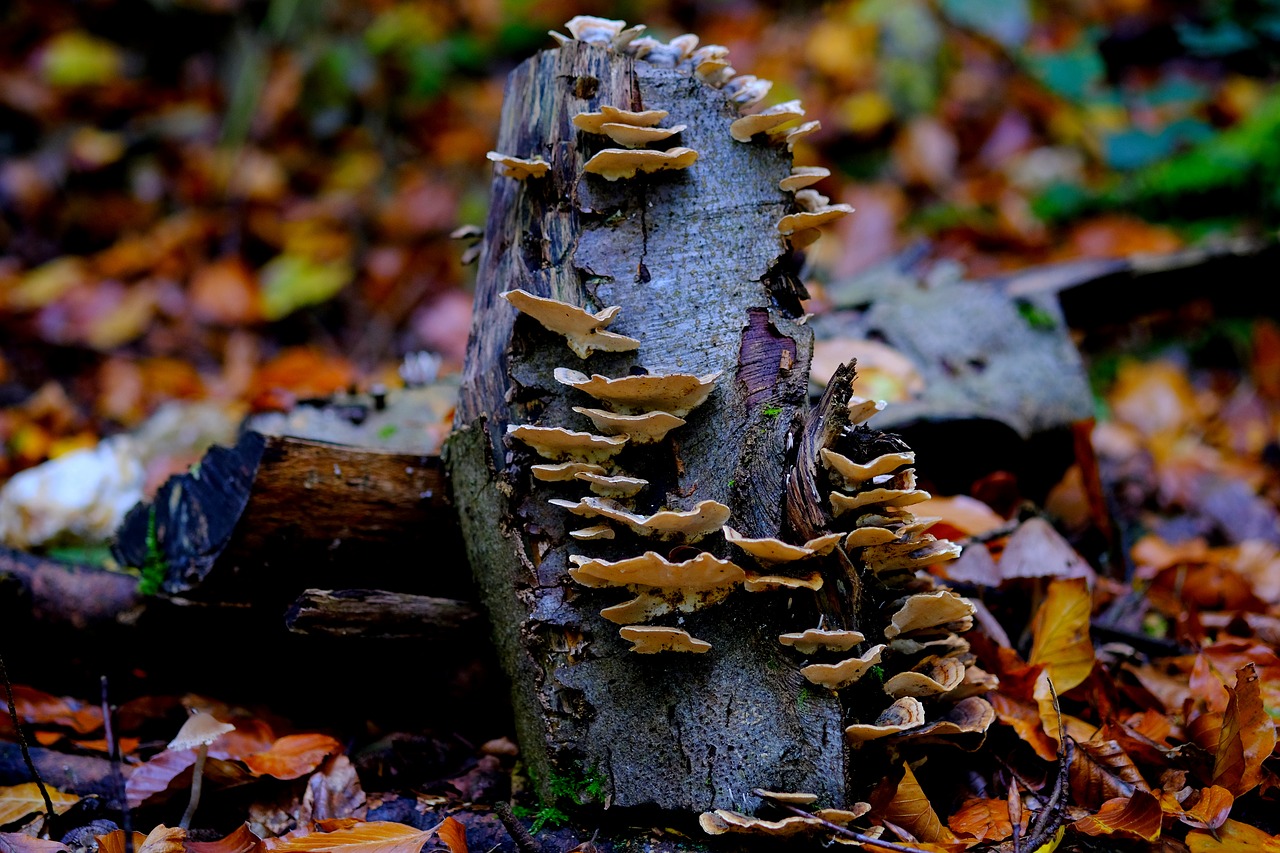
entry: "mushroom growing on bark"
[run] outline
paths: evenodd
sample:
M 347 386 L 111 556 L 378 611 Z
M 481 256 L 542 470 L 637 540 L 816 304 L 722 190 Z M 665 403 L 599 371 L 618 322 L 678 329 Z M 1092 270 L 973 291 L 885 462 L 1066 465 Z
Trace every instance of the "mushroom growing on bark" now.
M 196 760 L 193 770 L 191 793 L 188 805 L 179 823 L 181 829 L 188 829 L 198 806 L 201 794 L 203 772 L 207 757 L 209 746 L 222 735 L 234 730 L 234 725 L 222 722 L 208 714 L 196 710 L 187 720 L 172 741 L 167 745 L 168 749 L 176 751 L 196 749 Z

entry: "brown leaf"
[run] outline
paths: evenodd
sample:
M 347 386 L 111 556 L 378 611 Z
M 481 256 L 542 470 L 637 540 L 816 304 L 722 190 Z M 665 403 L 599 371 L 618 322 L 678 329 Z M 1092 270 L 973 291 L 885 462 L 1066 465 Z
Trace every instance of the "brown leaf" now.
M 49 840 L 39 839 L 20 833 L 0 833 L 0 853 L 67 853 L 70 849 L 64 844 Z
M 243 760 L 255 775 L 264 775 L 283 780 L 295 779 L 312 771 L 329 755 L 341 751 L 341 745 L 334 738 L 321 734 L 310 733 L 284 736 L 275 741 L 267 751 L 247 755 Z
M 192 309 L 196 317 L 203 321 L 232 326 L 256 322 L 261 319 L 259 290 L 256 277 L 239 257 L 230 257 L 218 260 L 196 270 L 191 279 L 189 292 Z
M 873 795 L 874 816 L 885 821 L 904 828 L 920 841 L 929 842 L 950 842 L 956 840 L 954 835 L 942 822 L 926 797 L 909 765 L 903 764 L 904 773 L 894 792 L 890 792 L 887 786 L 882 784 Z
M 449 849 L 451 853 L 468 853 L 465 825 L 451 817 L 446 817 L 442 823 L 437 826 L 435 830 L 440 840 L 444 842 Z
M 1013 728 L 1018 737 L 1032 747 L 1038 756 L 1047 761 L 1054 761 L 1057 756 L 1057 740 L 1048 736 L 1043 729 L 1038 708 L 1035 704 L 1008 696 L 999 690 L 985 696 L 995 709 L 998 720 Z
M 166 750 L 134 769 L 126 782 L 126 797 L 130 808 L 136 808 L 146 802 L 160 802 L 176 791 L 188 788 L 191 783 L 191 773 L 195 760 L 195 750 Z M 211 754 L 205 764 L 203 778 L 206 791 L 212 787 L 240 784 L 252 778 L 246 769 L 237 763 L 214 758 Z
M 105 835 L 95 836 L 98 843 L 98 853 L 126 853 L 125 836 L 124 830 L 116 830 Z M 133 832 L 132 837 L 133 841 L 132 845 L 134 851 L 138 851 L 146 838 L 141 832 Z
M 1008 538 L 1001 554 L 998 566 L 1003 579 L 1050 577 L 1062 580 L 1073 578 L 1093 578 L 1095 573 L 1088 563 L 1049 522 L 1038 518 L 1033 518 L 1021 524 Z M 1059 687 L 1064 691 L 1069 688 Z
M 1073 825 L 1075 829 L 1089 836 L 1117 835 L 1153 842 L 1160 834 L 1163 814 L 1158 799 L 1148 792 L 1137 790 L 1129 798 L 1115 798 L 1104 802 L 1098 813 L 1078 820 Z
M 1075 757 L 1070 766 L 1071 787 L 1075 802 L 1088 807 L 1099 808 L 1105 801 L 1119 797 L 1129 797 L 1137 790 L 1149 791 L 1149 787 L 1132 760 L 1115 741 L 1081 741 L 1076 744 Z
M 14 786 L 0 788 L 0 825 L 7 825 L 32 814 L 45 811 L 45 804 L 38 784 L 33 781 Z M 65 812 L 82 798 L 73 794 L 68 794 L 46 786 L 56 814 Z
M 955 834 L 971 836 L 978 841 L 1001 841 L 1012 836 L 1012 825 L 1008 802 L 1001 799 L 986 799 L 974 798 L 965 802 L 960 809 L 948 818 L 948 825 Z
M 52 725 L 70 728 L 79 734 L 87 734 L 102 727 L 101 711 L 97 706 L 84 705 L 74 699 L 62 698 L 22 685 L 13 685 L 14 701 L 20 722 L 26 726 Z M 7 706 L 0 702 L 0 731 L 11 731 L 12 727 Z
M 185 842 L 187 831 L 180 827 L 167 827 L 163 825 L 158 825 L 147 835 L 140 845 L 135 845 L 135 853 L 185 853 Z
M 1199 799 L 1192 808 L 1176 814 L 1180 821 L 1194 827 L 1204 829 L 1216 829 L 1222 826 L 1227 820 L 1234 803 L 1234 797 L 1227 789 L 1217 786 L 1212 786 L 1201 791 Z
M 188 853 L 261 853 L 265 849 L 262 840 L 250 830 L 247 824 L 243 824 L 238 828 L 228 835 L 216 841 L 210 842 L 197 842 L 187 841 L 186 846 Z
M 1060 695 L 1083 682 L 1093 667 L 1094 652 L 1089 633 L 1091 602 L 1087 582 L 1083 577 L 1051 582 L 1045 601 L 1035 615 L 1033 643 L 1028 663 L 1043 665 L 1053 681 L 1055 688 Z
M 315 833 L 293 838 L 274 848 L 274 853 L 302 853 L 309 851 L 316 853 L 418 853 L 429 839 L 435 836 L 437 827 L 427 830 L 418 830 L 403 824 L 391 822 L 368 822 L 349 828 L 327 833 Z
M 1280 853 L 1280 839 L 1248 824 L 1228 819 L 1221 827 L 1213 831 L 1196 829 L 1187 833 L 1186 842 L 1191 853 L 1241 853 L 1246 850 L 1250 853 Z
M 1250 663 L 1237 670 L 1236 687 L 1230 691 L 1230 696 L 1219 735 L 1213 771 L 1213 783 L 1226 788 L 1238 796 L 1256 787 L 1262 779 L 1262 763 L 1273 753 L 1277 740 L 1275 724 L 1265 709 L 1260 692 L 1258 673 L 1254 664 Z
M 308 780 L 298 813 L 298 824 L 304 827 L 313 821 L 349 818 L 356 818 L 363 820 L 366 814 L 366 797 L 354 767 L 346 755 L 336 755 L 326 761 Z

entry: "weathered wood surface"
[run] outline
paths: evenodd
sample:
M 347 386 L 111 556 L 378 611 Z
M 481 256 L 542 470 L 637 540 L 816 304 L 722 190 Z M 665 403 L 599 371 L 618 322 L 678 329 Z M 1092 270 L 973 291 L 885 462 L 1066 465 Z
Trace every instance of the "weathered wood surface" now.
M 119 572 L 61 562 L 0 547 L 0 579 L 7 579 L 12 591 L 0 591 L 0 598 L 19 598 L 22 616 L 50 626 L 65 626 L 80 630 L 114 624 L 130 617 L 141 602 L 136 578 Z
M 804 596 L 754 595 L 738 590 L 722 603 L 684 617 L 682 626 L 714 646 L 707 655 L 635 655 L 598 610 L 619 600 L 621 592 L 580 588 L 567 574 L 569 553 L 617 559 L 672 547 L 620 531 L 615 541 L 576 543 L 565 532 L 585 524 L 547 503 L 549 497 L 578 498 L 581 485 L 531 482 L 527 467 L 539 459 L 504 435 L 510 422 L 591 429 L 570 407 L 594 402 L 553 381 L 558 366 L 617 377 L 636 367 L 701 374 L 724 371 L 716 390 L 665 442 L 623 451 L 620 468 L 652 482 L 637 510 L 684 509 L 711 498 L 731 506 L 731 524 L 747 536 L 776 535 L 781 523 L 782 483 L 792 430 L 806 398 L 811 333 L 797 321 L 799 285 L 787 270 L 776 222 L 791 209 L 792 199 L 777 187 L 791 165 L 786 149 L 735 142 L 728 132 L 736 111 L 723 94 L 687 76 L 580 43 L 533 56 L 509 77 L 497 150 L 518 156 L 542 155 L 553 167 L 545 179 L 521 182 L 497 176 L 478 275 L 475 316 L 454 435 L 446 449 L 461 524 L 512 688 L 522 754 L 544 791 L 552 775 L 605 777 L 608 803 L 626 807 L 650 805 L 681 810 L 754 807 L 753 788 L 814 791 L 826 803 L 844 802 L 845 756 L 839 702 L 824 692 L 809 690 L 776 635 L 811 625 L 813 602 Z M 663 125 L 687 124 L 677 143 L 699 151 L 699 161 L 685 171 L 609 183 L 581 171 L 586 158 L 609 143 L 576 133 L 570 117 L 602 105 L 670 111 Z M 623 306 L 611 329 L 640 339 L 638 352 L 579 359 L 555 336 L 515 312 L 498 294 L 513 287 L 590 308 Z M 718 533 L 697 547 L 729 555 Z
M 195 473 L 170 478 L 151 503 L 135 506 L 121 527 L 113 552 L 121 564 L 141 567 L 148 558 L 148 533 L 154 511 L 155 544 L 167 567 L 163 590 L 171 595 L 231 601 L 256 600 L 277 593 L 291 599 L 306 587 L 359 585 L 464 598 L 469 596 L 469 580 L 439 457 L 387 451 L 247 432 L 234 448 L 213 448 Z M 402 556 L 417 549 L 429 551 L 435 559 L 429 568 L 406 572 Z
M 483 617 L 478 607 L 469 603 L 448 599 L 375 590 L 355 589 L 333 591 L 308 589 L 291 606 L 285 616 L 285 625 L 293 632 L 302 634 L 383 639 L 448 639 L 461 644 L 476 640 L 483 630 Z

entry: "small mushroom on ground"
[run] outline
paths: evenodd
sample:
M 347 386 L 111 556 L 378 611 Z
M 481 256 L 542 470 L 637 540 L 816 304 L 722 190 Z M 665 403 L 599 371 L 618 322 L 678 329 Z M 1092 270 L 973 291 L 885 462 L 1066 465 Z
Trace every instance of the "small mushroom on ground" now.
M 607 525 L 602 524 L 569 531 L 570 536 L 580 541 L 593 541 L 614 539 L 616 534 L 614 530 Z
M 545 176 L 550 169 L 550 165 L 539 157 L 535 157 L 526 159 L 504 154 L 495 151 L 491 151 L 486 154 L 487 159 L 497 164 L 499 173 L 504 176 L 523 181 L 528 178 L 539 178 Z
M 833 549 L 843 535 L 839 533 L 827 534 L 810 540 L 803 545 L 793 545 L 774 538 L 764 538 L 754 539 L 744 537 L 731 527 L 726 525 L 723 530 L 726 541 L 736 546 L 751 556 L 761 565 L 768 566 L 796 561 L 810 557 L 826 555 Z
M 175 737 L 166 747 L 170 750 L 177 751 L 193 749 L 197 751 L 193 774 L 189 803 L 179 823 L 181 829 L 188 829 L 198 805 L 201 794 L 203 769 L 207 758 L 209 746 L 221 736 L 235 729 L 234 725 L 217 720 L 212 715 L 196 711 L 188 718 Z
M 610 378 L 596 374 L 589 377 L 578 371 L 565 368 L 556 368 L 553 375 L 557 381 L 608 403 L 621 412 L 631 414 L 659 410 L 682 418 L 708 398 L 722 372 L 718 371 L 700 377 L 688 374 L 649 374 Z
M 663 141 L 685 130 L 687 126 L 682 124 L 669 128 L 641 127 L 620 123 L 606 123 L 601 126 L 602 133 L 618 144 L 630 148 L 638 148 L 651 143 Z
M 791 174 L 779 182 L 780 189 L 792 192 L 802 189 L 830 176 L 830 171 L 823 167 L 793 167 Z
M 966 666 L 955 657 L 930 657 L 922 661 L 909 671 L 896 674 L 885 682 L 883 688 L 886 693 L 896 698 L 907 696 L 922 697 L 939 695 L 947 693 L 959 686 L 964 678 Z
M 602 475 L 607 473 L 606 469 L 600 465 L 577 461 L 569 461 L 560 463 L 532 465 L 530 469 L 532 474 L 535 479 L 546 482 L 563 482 L 575 480 L 578 473 L 592 473 Z
M 515 289 L 498 294 L 519 311 L 531 317 L 548 330 L 565 336 L 569 347 L 581 358 L 587 358 L 595 351 L 619 352 L 632 351 L 639 348 L 640 343 L 637 339 L 604 330 L 616 317 L 621 310 L 621 306 L 610 306 L 594 314 L 576 306 L 558 300 L 536 296 L 523 290 Z
M 853 744 L 885 737 L 919 727 L 925 724 L 926 720 L 924 708 L 918 699 L 911 697 L 904 697 L 893 702 L 872 724 L 854 724 L 845 729 L 846 738 Z
M 845 660 L 835 664 L 812 664 L 801 669 L 801 674 L 811 682 L 836 691 L 857 682 L 866 672 L 879 663 L 886 646 L 881 643 L 872 647 L 859 657 Z
M 971 626 L 975 607 L 968 600 L 948 590 L 939 590 L 934 592 L 912 595 L 892 617 L 891 622 L 884 630 L 884 637 L 891 639 L 906 634 L 968 620 Z
M 541 427 L 530 425 L 508 425 L 506 434 L 529 445 L 542 457 L 553 460 L 563 460 L 570 458 L 586 462 L 599 463 L 616 455 L 627 443 L 626 437 L 610 437 L 572 431 L 557 427 Z
M 847 651 L 866 639 L 861 632 L 849 630 L 809 629 L 803 632 L 783 634 L 779 636 L 779 643 L 792 647 L 803 654 L 810 655 L 822 649 L 842 652 Z
M 630 111 L 602 104 L 599 112 L 594 113 L 586 112 L 575 115 L 571 121 L 576 127 L 591 134 L 603 134 L 604 124 L 623 124 L 636 127 L 653 127 L 668 116 L 668 111 L 662 110 Z
M 744 589 L 749 592 L 771 592 L 786 589 L 806 589 L 817 591 L 823 586 L 823 580 L 820 574 L 815 571 L 800 577 L 777 575 L 764 575 L 749 571 L 744 582 Z
M 721 528 L 730 515 L 729 507 L 712 500 L 702 501 L 692 509 L 684 511 L 663 510 L 648 516 L 639 515 L 606 498 L 585 497 L 576 503 L 554 498 L 549 502 L 582 517 L 602 517 L 624 524 L 639 536 L 652 536 L 666 540 L 676 540 L 692 543 Z
M 584 166 L 584 171 L 598 175 L 609 181 L 635 177 L 638 172 L 650 173 L 667 170 L 678 170 L 688 168 L 698 159 L 698 153 L 691 148 L 675 147 L 664 151 L 656 150 L 607 148 L 602 150 L 589 159 Z
M 689 560 L 673 564 L 657 553 L 651 551 L 637 557 L 619 561 L 591 560 L 579 555 L 570 556 L 570 562 L 576 566 L 569 571 L 570 576 L 580 584 L 593 588 L 623 586 L 637 594 L 635 599 L 603 609 L 600 616 L 619 624 L 642 622 L 670 612 L 689 613 L 721 601 L 730 594 L 745 576 L 743 570 L 734 564 L 704 552 Z
M 625 626 L 620 629 L 619 633 L 622 638 L 634 644 L 630 651 L 640 654 L 652 654 L 667 651 L 697 653 L 705 653 L 712 648 L 710 643 L 693 637 L 684 629 L 655 626 Z
M 854 489 L 876 477 L 893 472 L 905 466 L 915 464 L 915 453 L 892 453 L 879 456 L 866 463 L 859 464 L 848 458 L 827 448 L 821 448 L 819 452 L 823 463 L 832 474 L 845 488 Z
M 732 122 L 730 129 L 731 137 L 740 142 L 750 142 L 753 136 L 778 127 L 788 122 L 804 118 L 805 112 L 799 100 L 792 100 L 769 108 L 755 114 L 744 116 Z
M 617 498 L 632 497 L 648 485 L 648 480 L 624 476 L 605 476 L 588 472 L 583 472 L 576 475 L 576 479 L 586 482 L 593 493 L 606 497 Z
M 825 207 L 815 211 L 801 211 L 783 217 L 777 224 L 777 230 L 785 236 L 801 230 L 815 228 L 833 221 L 854 212 L 854 208 L 846 204 L 838 204 Z
M 627 435 L 632 445 L 661 441 L 669 431 L 686 424 L 684 419 L 663 411 L 653 411 L 638 415 L 622 415 L 600 409 L 575 406 L 573 410 L 588 417 L 603 435 Z

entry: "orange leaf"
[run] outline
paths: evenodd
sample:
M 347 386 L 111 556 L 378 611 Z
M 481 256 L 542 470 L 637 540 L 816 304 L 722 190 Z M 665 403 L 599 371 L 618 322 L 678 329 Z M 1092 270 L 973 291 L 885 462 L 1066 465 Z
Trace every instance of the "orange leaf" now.
M 291 853 L 295 851 L 317 853 L 418 853 L 427 841 L 434 836 L 438 827 L 427 830 L 418 830 L 408 825 L 391 822 L 368 822 L 349 828 L 327 833 L 315 833 L 293 838 L 274 848 L 274 853 Z
M 341 750 L 340 742 L 326 735 L 311 733 L 284 736 L 275 741 L 267 751 L 245 756 L 244 762 L 255 775 L 264 775 L 283 780 L 295 779 L 312 771 L 329 755 Z
M 163 825 L 158 825 L 146 836 L 141 845 L 135 845 L 135 853 L 185 853 L 185 842 L 187 831 L 179 827 L 167 827 Z
M 1042 664 L 1052 679 L 1056 690 L 1060 695 L 1083 682 L 1093 667 L 1094 652 L 1089 633 L 1089 621 L 1091 610 L 1091 600 L 1086 580 L 1082 577 L 1051 582 L 1045 601 L 1035 615 L 1033 643 L 1029 659 L 1030 665 Z
M 468 853 L 465 825 L 451 817 L 446 817 L 442 823 L 436 827 L 436 833 L 449 849 L 451 853 Z
M 1194 807 L 1177 815 L 1182 822 L 1197 828 L 1208 829 L 1217 829 L 1226 822 L 1234 803 L 1234 798 L 1230 792 L 1220 786 L 1212 786 L 1201 791 L 1199 799 Z
M 981 535 L 999 527 L 1005 523 L 1005 519 L 983 502 L 966 495 L 958 495 L 947 497 L 936 497 L 917 505 L 915 510 L 920 517 L 937 517 L 941 519 L 938 526 L 933 527 L 930 532 L 940 537 L 953 535 L 957 538 L 968 536 Z M 939 527 L 950 528 L 948 533 L 939 532 Z
M 187 842 L 187 850 L 191 853 L 261 853 L 264 849 L 262 840 L 248 828 L 247 824 L 242 824 L 238 829 L 223 838 L 212 842 Z
M 974 798 L 965 802 L 958 811 L 949 817 L 948 824 L 951 830 L 958 834 L 971 836 L 978 841 L 1001 841 L 1012 836 L 1012 823 L 1009 812 L 1008 801 L 1000 799 L 986 799 Z
M 1056 760 L 1057 754 L 1056 739 L 1048 737 L 1042 726 L 1038 708 L 1034 704 L 1010 697 L 1001 692 L 988 693 L 986 697 L 992 705 L 1000 721 L 1012 727 L 1020 739 L 1030 745 L 1039 757 L 1047 761 Z
M 1129 797 L 1137 790 L 1146 791 L 1150 789 L 1132 760 L 1115 741 L 1078 741 L 1075 756 L 1070 766 L 1071 789 L 1076 802 L 1087 807 L 1098 807 L 1108 800 L 1120 797 Z
M 1187 833 L 1186 844 L 1192 853 L 1240 853 L 1244 851 L 1251 853 L 1280 853 L 1280 839 L 1248 824 L 1228 819 L 1221 827 L 1214 831 L 1196 829 Z
M 872 800 L 875 807 L 874 816 L 907 830 L 918 840 L 926 842 L 951 842 L 956 840 L 954 834 L 943 824 L 921 788 L 909 765 L 903 764 L 904 774 L 891 797 L 882 796 L 888 792 L 886 786 L 877 790 L 878 797 Z
M 27 726 L 55 725 L 70 728 L 80 734 L 87 734 L 101 727 L 102 723 L 101 710 L 96 706 L 84 705 L 74 699 L 62 698 L 22 685 L 15 685 L 13 689 L 14 701 L 20 722 Z M 11 728 L 7 706 L 0 704 L 0 717 L 4 722 L 4 729 Z
M 1074 823 L 1074 829 L 1091 836 L 1114 835 L 1136 838 L 1150 842 L 1159 837 L 1163 815 L 1158 799 L 1149 793 L 1138 789 L 1129 798 L 1115 798 L 1105 802 L 1097 814 L 1082 818 Z
M 38 784 L 33 781 L 13 786 L 0 788 L 0 825 L 10 824 L 32 814 L 45 812 L 44 800 Z M 79 796 L 63 793 L 53 788 L 47 788 L 56 815 L 63 813 L 80 800 Z
M 0 833 L 0 853 L 66 853 L 70 848 L 63 844 L 54 841 L 39 839 L 20 833 Z
M 1272 754 L 1277 742 L 1275 723 L 1266 712 L 1261 696 L 1258 673 L 1254 664 L 1250 663 L 1237 670 L 1236 688 L 1230 690 L 1230 696 L 1219 735 L 1213 774 L 1213 783 L 1226 788 L 1238 796 L 1256 787 L 1262 779 L 1262 763 Z
M 98 843 L 98 853 L 125 853 L 126 849 L 124 830 L 116 830 L 105 835 L 95 836 Z M 146 838 L 142 833 L 136 832 L 132 833 L 133 842 L 133 850 L 138 851 Z

